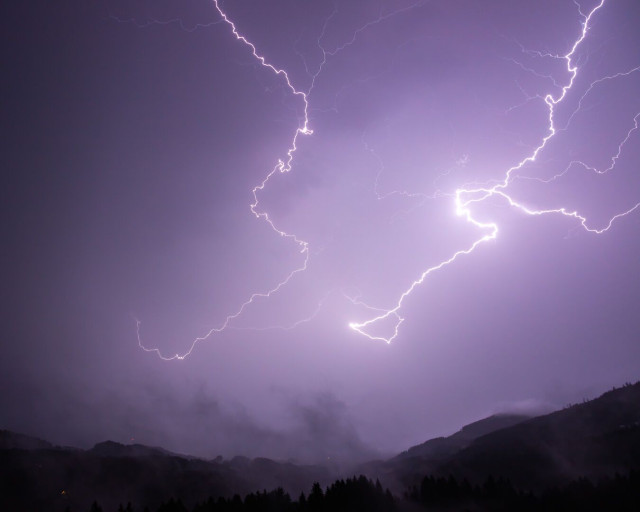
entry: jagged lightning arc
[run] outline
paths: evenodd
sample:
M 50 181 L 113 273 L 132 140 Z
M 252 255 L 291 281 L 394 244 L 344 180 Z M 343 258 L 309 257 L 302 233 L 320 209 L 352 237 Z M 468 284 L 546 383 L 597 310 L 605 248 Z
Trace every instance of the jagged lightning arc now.
M 549 93 L 543 98 L 548 110 L 548 133 L 530 155 L 506 171 L 503 180 L 490 187 L 480 186 L 468 188 L 464 186 L 456 190 L 454 195 L 456 214 L 486 233 L 468 247 L 456 252 L 449 258 L 427 269 L 402 293 L 395 306 L 364 322 L 351 322 L 348 327 L 370 339 L 391 342 L 398 336 L 399 328 L 404 319 L 399 312 L 403 306 L 405 299 L 431 274 L 454 262 L 461 256 L 470 254 L 483 243 L 496 238 L 498 233 L 498 225 L 493 222 L 481 222 L 473 216 L 472 205 L 493 197 L 499 197 L 507 201 L 509 205 L 529 215 L 558 214 L 576 219 L 585 230 L 592 233 L 600 234 L 610 229 L 614 221 L 629 214 L 640 207 L 640 202 L 628 209 L 615 215 L 601 229 L 589 226 L 587 218 L 576 211 L 570 211 L 564 208 L 536 210 L 525 206 L 515 200 L 505 192 L 515 173 L 529 163 L 534 162 L 539 154 L 558 131 L 554 120 L 555 107 L 563 101 L 572 87 L 578 72 L 578 67 L 573 62 L 574 53 L 586 37 L 592 17 L 603 7 L 605 0 L 601 0 L 588 14 L 583 13 L 580 6 L 576 3 L 580 14 L 583 18 L 581 32 L 568 53 L 562 56 L 547 54 L 539 55 L 565 60 L 570 79 L 556 98 Z M 633 119 L 634 124 L 618 147 L 617 153 L 611 160 L 611 164 L 607 169 L 600 171 L 580 161 L 572 161 L 566 170 L 546 181 L 556 179 L 567 172 L 572 165 L 580 165 L 586 169 L 602 174 L 611 170 L 614 166 L 631 134 L 638 129 L 639 112 Z M 389 336 L 381 336 L 370 333 L 366 330 L 375 324 L 390 319 L 394 322 L 393 333 Z M 569 119 L 567 126 L 579 108 L 582 100 L 594 86 L 603 81 L 627 75 L 640 70 L 640 66 L 628 71 L 601 78 L 593 82 L 582 97 L 576 110 Z
M 294 242 L 303 256 L 303 262 L 268 291 L 254 293 L 233 313 L 228 315 L 219 327 L 212 328 L 205 334 L 194 339 L 186 352 L 167 357 L 162 354 L 159 348 L 148 347 L 143 344 L 140 330 L 141 322 L 135 318 L 138 344 L 144 351 L 154 353 L 163 360 L 182 360 L 191 354 L 197 344 L 215 334 L 231 328 L 246 330 L 291 329 L 303 323 L 311 321 L 317 314 L 326 300 L 335 290 L 331 290 L 322 298 L 313 312 L 309 317 L 299 320 L 288 326 L 274 326 L 255 328 L 232 327 L 231 322 L 242 314 L 257 299 L 269 297 L 285 286 L 298 274 L 307 269 L 310 257 L 309 244 L 295 235 L 282 230 L 277 227 L 267 212 L 258 209 L 258 194 L 263 191 L 275 173 L 286 173 L 291 171 L 294 155 L 297 150 L 299 135 L 311 135 L 309 112 L 309 96 L 315 85 L 316 80 L 322 71 L 329 57 L 333 57 L 354 43 L 362 31 L 394 16 L 424 4 L 427 0 L 420 0 L 415 3 L 386 13 L 380 12 L 377 18 L 356 29 L 350 40 L 330 51 L 322 47 L 321 40 L 330 21 L 336 13 L 335 9 L 329 17 L 325 20 L 322 31 L 317 40 L 318 46 L 322 52 L 322 60 L 314 74 L 310 73 L 306 62 L 304 63 L 312 82 L 306 92 L 295 87 L 286 71 L 271 64 L 263 55 L 259 54 L 254 44 L 239 32 L 234 22 L 230 20 L 219 4 L 219 0 L 212 0 L 221 20 L 211 24 L 223 22 L 229 26 L 235 38 L 249 48 L 253 56 L 263 66 L 284 79 L 287 87 L 293 95 L 301 99 L 303 104 L 303 115 L 286 154 L 286 158 L 280 160 L 259 184 L 252 189 L 253 202 L 249 205 L 251 211 L 256 218 L 264 220 L 276 234 Z M 165 24 L 179 21 L 181 27 L 186 30 L 180 20 L 170 20 L 165 22 L 156 21 L 152 22 Z M 194 28 L 209 26 L 208 25 L 198 25 Z M 117 21 L 130 21 L 116 18 Z
M 220 326 L 212 328 L 205 334 L 194 339 L 186 352 L 168 357 L 163 355 L 159 349 L 146 347 L 142 341 L 140 333 L 141 322 L 136 319 L 136 329 L 139 347 L 148 352 L 155 352 L 162 360 L 182 360 L 191 354 L 197 343 L 206 339 L 215 333 L 222 332 L 228 328 L 231 321 L 240 316 L 249 305 L 259 298 L 267 298 L 281 289 L 297 274 L 305 270 L 309 260 L 309 244 L 295 235 L 284 231 L 277 227 L 267 212 L 258 210 L 259 199 L 258 195 L 266 186 L 275 173 L 286 173 L 290 171 L 300 135 L 309 135 L 314 132 L 309 128 L 308 99 L 308 94 L 294 87 L 286 71 L 273 65 L 267 61 L 265 57 L 258 53 L 255 45 L 238 32 L 236 25 L 230 20 L 219 4 L 219 0 L 212 1 L 221 18 L 230 28 L 235 38 L 249 48 L 255 58 L 264 66 L 283 78 L 290 91 L 303 102 L 303 112 L 302 121 L 295 133 L 285 159 L 281 159 L 259 184 L 252 191 L 253 201 L 250 205 L 251 212 L 259 219 L 266 221 L 273 231 L 280 236 L 294 242 L 303 256 L 302 264 L 292 271 L 274 287 L 264 292 L 253 293 L 235 312 L 227 316 Z
M 454 194 L 436 193 L 440 196 L 450 195 L 453 199 L 456 213 L 481 231 L 482 235 L 469 246 L 455 252 L 452 256 L 425 270 L 401 295 L 393 307 L 387 309 L 371 307 L 361 301 L 359 296 L 354 298 L 342 293 L 352 304 L 366 308 L 377 316 L 363 322 L 352 322 L 348 325 L 352 330 L 370 339 L 391 342 L 397 337 L 404 318 L 400 313 L 406 299 L 431 274 L 453 263 L 461 256 L 471 254 L 482 244 L 496 238 L 499 228 L 495 222 L 483 222 L 474 217 L 472 206 L 491 198 L 499 198 L 525 214 L 535 216 L 550 214 L 557 214 L 575 219 L 588 232 L 600 234 L 608 230 L 616 220 L 640 208 L 640 203 L 612 217 L 604 227 L 597 228 L 590 226 L 585 216 L 565 208 L 536 210 L 523 205 L 511 197 L 506 190 L 513 179 L 531 179 L 548 182 L 558 178 L 566 173 L 573 166 L 581 166 L 586 170 L 603 174 L 613 169 L 625 145 L 638 126 L 639 113 L 633 118 L 634 124 L 620 144 L 608 168 L 599 170 L 580 161 L 572 161 L 565 170 L 548 180 L 518 175 L 518 171 L 534 161 L 558 131 L 566 129 L 577 111 L 581 108 L 582 99 L 600 82 L 624 76 L 640 71 L 640 66 L 624 72 L 601 78 L 591 83 L 564 127 L 556 127 L 555 115 L 556 107 L 562 103 L 571 89 L 578 74 L 578 66 L 574 62 L 574 53 L 587 36 L 592 18 L 605 4 L 605 0 L 601 0 L 589 13 L 584 13 L 578 3 L 574 1 L 582 18 L 582 30 L 566 55 L 533 52 L 540 56 L 564 60 L 570 78 L 557 95 L 548 94 L 542 98 L 548 110 L 547 133 L 530 155 L 505 171 L 502 180 L 483 185 L 465 185 L 457 189 Z M 276 173 L 286 173 L 291 170 L 300 135 L 312 135 L 309 119 L 309 96 L 328 58 L 351 45 L 361 31 L 394 15 L 423 4 L 423 1 L 384 15 L 356 30 L 351 40 L 331 51 L 327 50 L 319 43 L 328 23 L 335 14 L 335 10 L 325 22 L 317 42 L 322 54 L 322 60 L 315 73 L 310 73 L 306 63 L 305 67 L 311 79 L 311 85 L 306 92 L 295 87 L 286 71 L 271 64 L 266 59 L 246 37 L 239 33 L 235 25 L 221 8 L 218 0 L 212 1 L 223 22 L 229 26 L 235 38 L 249 48 L 254 58 L 278 76 L 282 77 L 291 93 L 302 101 L 303 114 L 286 154 L 252 191 L 253 201 L 250 205 L 251 212 L 259 219 L 266 221 L 272 230 L 280 236 L 294 242 L 303 256 L 303 262 L 275 286 L 266 291 L 252 294 L 234 313 L 227 316 L 219 327 L 214 328 L 194 340 L 186 352 L 168 357 L 162 355 L 159 349 L 145 347 L 141 341 L 139 320 L 137 323 L 138 343 L 143 350 L 156 353 L 163 360 L 181 360 L 190 355 L 197 343 L 229 328 L 232 321 L 237 318 L 257 299 L 269 297 L 285 286 L 298 274 L 307 269 L 310 255 L 308 242 L 278 228 L 274 223 L 267 212 L 260 210 L 258 196 Z M 392 321 L 393 331 L 389 337 L 369 333 L 378 322 Z M 313 318 L 327 297 L 325 296 L 312 316 L 292 324 L 294 327 Z M 377 178 L 375 192 L 380 200 L 391 194 L 381 195 L 377 190 Z M 419 196 L 424 195 L 401 192 L 402 195 Z

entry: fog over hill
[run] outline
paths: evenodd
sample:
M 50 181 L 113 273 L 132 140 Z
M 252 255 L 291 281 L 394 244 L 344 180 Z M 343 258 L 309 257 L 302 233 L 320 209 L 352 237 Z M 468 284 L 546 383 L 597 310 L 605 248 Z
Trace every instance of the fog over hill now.
M 412 448 L 389 460 L 372 462 L 363 466 L 363 471 L 382 480 L 397 489 L 414 484 L 427 474 L 446 476 L 450 474 L 478 483 L 490 475 L 507 477 L 519 488 L 539 489 L 583 476 L 594 478 L 640 467 L 640 382 L 612 390 L 593 400 L 574 405 L 552 413 L 531 418 L 515 415 L 497 415 L 469 425 L 449 437 L 433 439 Z
M 640 468 L 640 382 L 612 390 L 595 399 L 542 416 L 495 415 L 467 425 L 451 436 L 428 440 L 391 458 L 348 467 L 328 463 L 323 465 L 303 465 L 262 458 L 239 457 L 209 460 L 171 453 L 163 449 L 136 444 L 126 445 L 105 440 L 88 450 L 54 446 L 45 441 L 4 430 L 0 432 L 0 497 L 6 509 L 25 507 L 55 510 L 86 508 L 94 499 L 110 509 L 127 502 L 155 507 L 173 497 L 180 497 L 189 507 L 210 497 L 243 495 L 256 490 L 281 488 L 295 497 L 308 489 L 317 481 L 324 487 L 336 479 L 355 474 L 363 474 L 387 486 L 398 496 L 419 483 L 426 475 L 453 475 L 458 479 L 467 479 L 473 484 L 480 484 L 491 475 L 508 478 L 517 489 L 539 491 L 554 485 L 563 485 L 579 477 L 597 478 Z

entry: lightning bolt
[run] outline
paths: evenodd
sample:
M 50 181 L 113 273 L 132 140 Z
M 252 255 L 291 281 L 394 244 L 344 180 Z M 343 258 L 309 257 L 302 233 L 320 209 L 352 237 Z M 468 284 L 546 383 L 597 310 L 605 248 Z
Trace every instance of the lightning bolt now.
M 343 296 L 353 305 L 363 307 L 377 316 L 363 322 L 352 322 L 348 324 L 352 330 L 372 340 L 391 342 L 396 339 L 404 319 L 400 312 L 406 300 L 430 275 L 457 261 L 460 257 L 471 254 L 481 245 L 497 238 L 499 228 L 496 222 L 483 222 L 474 216 L 473 206 L 491 198 L 499 198 L 512 207 L 530 216 L 554 214 L 574 219 L 588 232 L 601 234 L 610 229 L 614 222 L 640 208 L 640 203 L 612 217 L 605 226 L 598 228 L 591 226 L 585 216 L 565 208 L 549 209 L 532 209 L 515 200 L 506 192 L 513 179 L 535 179 L 547 183 L 564 175 L 574 166 L 580 166 L 589 171 L 603 174 L 613 169 L 627 142 L 638 128 L 639 112 L 633 119 L 634 125 L 620 144 L 607 169 L 599 170 L 580 161 L 572 161 L 565 170 L 547 180 L 519 175 L 527 165 L 535 161 L 551 139 L 560 131 L 567 129 L 575 114 L 580 110 L 584 97 L 602 82 L 630 75 L 640 70 L 640 66 L 630 70 L 601 78 L 591 83 L 564 127 L 557 127 L 555 119 L 556 107 L 562 103 L 571 89 L 578 74 L 578 65 L 573 61 L 577 49 L 587 36 L 592 18 L 606 3 L 602 0 L 590 11 L 584 14 L 580 5 L 574 0 L 582 21 L 582 30 L 566 55 L 528 51 L 521 47 L 523 52 L 542 58 L 563 59 L 570 79 L 563 87 L 550 75 L 544 75 L 512 59 L 514 63 L 529 72 L 551 80 L 560 90 L 559 95 L 527 96 L 527 102 L 536 99 L 542 100 L 548 109 L 547 133 L 535 149 L 525 158 L 505 171 L 501 180 L 483 184 L 465 184 L 450 195 L 437 190 L 433 196 L 405 191 L 396 191 L 384 194 L 379 191 L 378 179 L 383 171 L 382 161 L 362 138 L 366 150 L 378 160 L 379 170 L 375 177 L 374 192 L 379 200 L 395 195 L 423 200 L 446 196 L 453 197 L 456 214 L 478 229 L 483 234 L 467 247 L 454 252 L 450 257 L 423 271 L 400 296 L 390 309 L 369 306 L 361 300 L 359 294 L 354 297 L 342 292 Z M 259 208 L 259 196 L 275 175 L 291 172 L 300 137 L 314 133 L 310 126 L 310 97 L 317 81 L 329 59 L 353 45 L 363 31 L 392 17 L 424 4 L 426 0 L 386 13 L 380 12 L 377 18 L 357 28 L 350 39 L 330 50 L 324 47 L 322 41 L 328 25 L 337 13 L 336 9 L 327 17 L 316 41 L 321 54 L 320 62 L 313 72 L 300 52 L 295 51 L 302 60 L 310 82 L 308 89 L 302 90 L 295 86 L 286 70 L 273 65 L 259 52 L 254 44 L 239 32 L 235 24 L 222 9 L 219 0 L 211 0 L 221 20 L 214 22 L 226 24 L 237 41 L 243 44 L 260 64 L 282 79 L 288 90 L 302 102 L 302 115 L 284 158 L 280 159 L 260 183 L 252 189 L 252 201 L 249 207 L 253 215 L 267 224 L 274 233 L 294 244 L 302 256 L 302 262 L 274 286 L 267 290 L 254 293 L 220 324 L 194 340 L 184 353 L 164 356 L 159 349 L 145 346 L 141 334 L 141 322 L 136 319 L 137 344 L 145 351 L 154 353 L 163 360 L 183 360 L 191 354 L 199 342 L 228 329 L 249 329 L 253 330 L 292 329 L 315 318 L 326 300 L 336 290 L 328 292 L 311 315 L 287 326 L 249 327 L 237 327 L 232 323 L 259 299 L 267 299 L 287 285 L 294 278 L 308 268 L 310 253 L 309 242 L 279 228 L 267 212 Z M 377 323 L 390 320 L 393 327 L 391 336 L 371 334 Z M 181 19 L 155 23 L 178 23 L 182 26 Z
M 264 56 L 259 54 L 254 44 L 239 32 L 234 22 L 230 20 L 219 4 L 219 0 L 213 0 L 213 4 L 223 22 L 230 27 L 233 35 L 236 39 L 248 47 L 253 57 L 259 61 L 262 66 L 272 71 L 275 75 L 283 78 L 286 85 L 293 95 L 301 99 L 303 104 L 303 115 L 301 124 L 296 130 L 289 148 L 284 159 L 280 159 L 276 165 L 252 191 L 253 201 L 250 205 L 250 210 L 255 217 L 266 222 L 275 233 L 285 239 L 293 241 L 303 256 L 302 264 L 292 271 L 272 288 L 266 291 L 253 293 L 234 313 L 228 315 L 220 326 L 212 328 L 205 334 L 194 339 L 186 352 L 165 357 L 158 348 L 147 347 L 143 344 L 141 334 L 141 322 L 136 319 L 136 329 L 138 344 L 144 351 L 154 353 L 163 360 L 183 360 L 191 354 L 198 343 L 205 340 L 214 334 L 219 333 L 227 329 L 233 320 L 242 315 L 246 308 L 259 299 L 268 298 L 285 286 L 298 274 L 306 270 L 310 258 L 309 244 L 295 235 L 284 231 L 278 228 L 267 212 L 260 210 L 258 195 L 267 185 L 274 175 L 291 171 L 294 155 L 297 150 L 299 137 L 313 133 L 309 126 L 309 108 L 308 93 L 297 89 L 292 83 L 288 74 L 284 69 L 278 68 L 268 62 Z M 293 325 L 300 325 L 301 321 Z
M 393 307 L 366 321 L 348 323 L 351 329 L 372 340 L 378 340 L 390 343 L 398 336 L 400 326 L 404 320 L 400 313 L 405 301 L 417 287 L 421 285 L 429 275 L 453 263 L 461 257 L 472 253 L 481 245 L 497 237 L 499 229 L 495 222 L 482 222 L 473 216 L 472 206 L 493 197 L 505 199 L 509 205 L 531 216 L 538 216 L 550 214 L 557 214 L 577 220 L 586 231 L 600 235 L 610 229 L 614 222 L 640 208 L 640 202 L 626 210 L 613 216 L 606 225 L 600 228 L 591 227 L 586 217 L 575 211 L 570 211 L 564 208 L 536 210 L 525 206 L 512 198 L 505 191 L 517 172 L 536 159 L 559 130 L 556 126 L 554 116 L 556 106 L 563 102 L 573 85 L 578 73 L 578 67 L 573 61 L 575 52 L 587 35 L 592 18 L 603 6 L 606 0 L 601 0 L 588 14 L 584 13 L 580 5 L 574 1 L 583 20 L 580 35 L 574 42 L 569 52 L 562 56 L 545 53 L 536 53 L 541 57 L 549 57 L 565 60 L 570 79 L 562 88 L 558 96 L 548 94 L 543 98 L 548 110 L 548 132 L 531 154 L 507 170 L 502 180 L 490 187 L 484 186 L 470 188 L 464 186 L 455 190 L 454 201 L 456 213 L 484 233 L 467 248 L 456 251 L 451 257 L 425 270 L 401 295 Z M 601 172 L 581 162 L 572 162 L 562 175 L 573 165 L 577 163 L 592 171 L 602 173 L 607 172 L 613 168 L 631 134 L 638 128 L 639 112 L 634 118 L 634 126 L 619 146 L 617 154 L 612 158 L 610 167 Z M 393 333 L 389 336 L 375 335 L 368 331 L 376 324 L 389 320 L 393 321 Z M 579 109 L 583 98 L 594 87 L 603 81 L 629 75 L 640 68 L 635 68 L 630 71 L 602 78 L 592 83 L 581 99 L 577 109 Z
M 283 79 L 291 93 L 302 100 L 303 108 L 302 120 L 294 135 L 286 154 L 286 158 L 280 160 L 259 184 L 252 189 L 253 202 L 249 206 L 252 213 L 256 218 L 265 221 L 274 232 L 281 237 L 293 241 L 303 256 L 303 262 L 273 287 L 266 291 L 253 293 L 234 313 L 228 315 L 220 325 L 211 329 L 203 335 L 195 338 L 185 352 L 167 356 L 163 355 L 159 348 L 145 346 L 142 340 L 141 329 L 142 322 L 135 318 L 138 345 L 144 351 L 154 353 L 164 361 L 183 360 L 191 354 L 198 343 L 228 329 L 261 331 L 266 330 L 289 330 L 311 321 L 316 317 L 327 299 L 334 291 L 329 291 L 320 301 L 311 315 L 287 326 L 247 327 L 235 327 L 231 325 L 232 321 L 240 317 L 249 306 L 259 299 L 267 299 L 284 287 L 298 274 L 307 269 L 310 257 L 309 243 L 293 234 L 278 228 L 267 212 L 259 209 L 259 193 L 265 189 L 274 175 L 291 171 L 300 136 L 311 135 L 314 131 L 310 128 L 309 105 L 309 97 L 317 80 L 329 58 L 333 57 L 355 43 L 359 35 L 367 29 L 395 16 L 424 4 L 427 0 L 421 0 L 414 4 L 385 13 L 381 10 L 377 18 L 366 23 L 355 30 L 351 39 L 332 50 L 326 50 L 321 43 L 329 23 L 337 13 L 336 8 L 325 21 L 321 32 L 317 39 L 317 44 L 322 53 L 322 60 L 315 72 L 311 73 L 303 57 L 303 62 L 307 73 L 311 78 L 311 83 L 307 91 L 300 90 L 294 86 L 286 70 L 273 66 L 257 49 L 255 45 L 239 32 L 235 24 L 221 8 L 219 0 L 213 0 L 213 4 L 221 20 L 210 24 L 225 23 L 230 28 L 235 39 L 248 47 L 252 55 L 261 65 Z M 183 30 L 191 31 L 210 25 L 197 25 L 191 30 L 185 28 L 181 19 L 162 21 L 153 20 L 145 25 L 140 25 L 132 19 L 124 20 L 111 16 L 119 22 L 132 22 L 141 27 L 151 24 L 163 24 L 178 23 Z
M 134 18 L 122 18 L 112 14 L 109 14 L 109 18 L 121 24 L 132 24 L 141 29 L 147 28 L 156 25 L 170 25 L 175 24 L 182 30 L 186 32 L 191 33 L 201 29 L 210 27 L 222 22 L 220 20 L 207 23 L 197 23 L 190 27 L 186 25 L 184 21 L 180 18 L 175 18 L 164 20 L 160 20 L 151 18 L 148 20 L 143 22 L 139 22 Z

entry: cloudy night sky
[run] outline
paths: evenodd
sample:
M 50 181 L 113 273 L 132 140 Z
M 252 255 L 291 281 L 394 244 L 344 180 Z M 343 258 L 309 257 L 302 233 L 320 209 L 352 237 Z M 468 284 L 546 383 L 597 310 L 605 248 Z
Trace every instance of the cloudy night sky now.
M 640 379 L 640 206 L 640 81 L 640 3 L 630 0 L 562 0 L 219 0 L 219 11 L 212 0 L 58 1 L 8 2 L 2 8 L 2 306 L 0 374 L 0 427 L 83 448 L 100 441 L 138 442 L 205 457 L 243 455 L 314 461 L 328 457 L 358 459 L 391 454 L 498 411 L 542 412 L 593 397 L 615 385 Z M 288 173 L 277 169 L 306 120 L 311 134 L 299 133 Z M 233 33 L 230 21 L 276 71 L 265 67 Z M 458 258 L 432 272 L 397 305 L 401 297 L 423 273 L 458 254 Z M 466 203 L 466 215 L 456 215 L 456 196 Z M 593 9 L 584 38 L 567 59 Z M 528 213 L 561 209 L 574 215 Z M 549 115 L 552 101 L 555 132 L 551 138 Z

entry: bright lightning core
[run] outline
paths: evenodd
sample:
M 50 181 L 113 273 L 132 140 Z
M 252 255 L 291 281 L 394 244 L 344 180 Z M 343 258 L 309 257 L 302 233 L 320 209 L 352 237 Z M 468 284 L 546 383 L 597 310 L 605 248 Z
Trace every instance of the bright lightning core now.
M 511 197 L 507 191 L 509 185 L 520 170 L 530 163 L 534 162 L 558 131 L 555 116 L 557 106 L 562 103 L 570 92 L 578 74 L 578 66 L 575 62 L 575 52 L 588 35 L 593 16 L 604 6 L 605 0 L 601 0 L 592 10 L 585 14 L 577 3 L 581 19 L 582 28 L 569 51 L 564 55 L 545 55 L 565 62 L 568 79 L 558 95 L 548 94 L 543 98 L 548 110 L 547 134 L 528 156 L 507 170 L 502 180 L 491 186 L 462 186 L 455 191 L 454 200 L 456 213 L 485 233 L 468 247 L 457 251 L 449 258 L 427 269 L 402 293 L 395 306 L 364 322 L 350 322 L 349 327 L 355 331 L 373 340 L 382 340 L 389 343 L 398 336 L 400 324 L 405 320 L 399 313 L 406 298 L 432 273 L 456 261 L 459 257 L 471 254 L 483 243 L 496 238 L 499 230 L 498 225 L 492 222 L 482 222 L 474 216 L 473 206 L 490 198 L 498 197 L 503 199 L 511 206 L 528 215 L 538 215 L 557 214 L 576 219 L 586 231 L 597 234 L 601 234 L 610 229 L 614 221 L 631 213 L 640 207 L 640 202 L 610 218 L 604 226 L 594 227 L 590 225 L 587 218 L 578 212 L 563 207 L 551 209 L 537 209 L 528 207 Z M 371 334 L 367 331 L 376 324 L 391 318 L 396 319 L 392 334 L 388 336 Z M 623 149 L 632 134 L 638 127 L 639 112 L 633 119 L 633 126 L 618 147 L 618 151 L 611 161 L 611 166 L 603 172 L 613 169 Z M 589 85 L 588 92 L 599 82 L 612 79 L 638 71 L 640 66 L 625 72 L 601 78 Z M 597 171 L 583 162 L 579 162 L 584 168 Z
M 590 233 L 600 234 L 610 229 L 614 221 L 640 208 L 640 203 L 629 205 L 600 226 L 593 226 L 585 215 L 568 207 L 537 209 L 526 205 L 514 198 L 508 187 L 517 180 L 533 179 L 547 182 L 558 178 L 567 172 L 571 166 L 581 167 L 588 171 L 602 173 L 612 171 L 638 127 L 640 113 L 636 113 L 608 168 L 599 169 L 579 160 L 574 160 L 567 168 L 548 180 L 534 176 L 525 177 L 522 173 L 541 157 L 552 140 L 565 129 L 582 106 L 582 100 L 602 82 L 623 79 L 639 71 L 640 67 L 622 70 L 610 75 L 601 76 L 589 84 L 565 125 L 558 125 L 557 110 L 574 91 L 581 67 L 577 52 L 587 38 L 595 20 L 605 7 L 605 0 L 601 1 L 587 13 L 576 2 L 576 18 L 580 25 L 566 29 L 572 42 L 564 55 L 526 50 L 542 59 L 550 59 L 563 65 L 564 78 L 551 79 L 560 92 L 531 98 L 542 102 L 546 110 L 546 133 L 524 158 L 500 174 L 498 179 L 482 184 L 466 184 L 449 193 L 438 191 L 431 196 L 420 193 L 394 191 L 380 195 L 376 177 L 375 192 L 380 200 L 395 194 L 411 197 L 449 197 L 458 216 L 481 233 L 472 243 L 422 271 L 389 308 L 374 308 L 359 299 L 347 298 L 350 302 L 373 312 L 374 316 L 366 321 L 348 323 L 352 330 L 370 339 L 391 342 L 399 335 L 399 329 L 404 320 L 401 311 L 406 300 L 430 275 L 457 261 L 460 257 L 469 255 L 486 242 L 497 238 L 500 226 L 494 221 L 480 221 L 475 211 L 477 206 L 489 200 L 499 200 L 527 215 L 536 216 L 553 214 L 568 217 Z M 285 287 L 296 277 L 307 270 L 310 257 L 310 244 L 296 235 L 280 228 L 265 209 L 260 206 L 259 197 L 268 187 L 275 173 L 287 173 L 295 168 L 295 158 L 301 136 L 312 136 L 310 113 L 313 109 L 314 90 L 334 58 L 354 45 L 362 35 L 371 29 L 421 6 L 425 2 L 418 2 L 394 11 L 380 12 L 378 17 L 354 28 L 350 36 L 332 47 L 325 46 L 324 36 L 334 19 L 336 10 L 325 20 L 316 43 L 322 61 L 314 69 L 304 62 L 311 82 L 307 89 L 296 86 L 288 72 L 272 64 L 226 14 L 218 0 L 213 0 L 213 4 L 221 20 L 239 44 L 244 45 L 251 53 L 256 62 L 281 79 L 290 92 L 301 104 L 303 115 L 284 157 L 273 167 L 253 190 L 253 201 L 249 206 L 251 212 L 279 236 L 294 241 L 301 254 L 301 264 L 268 290 L 256 291 L 219 325 L 193 341 L 186 352 L 168 357 L 161 354 L 160 349 L 144 346 L 140 336 L 140 323 L 138 322 L 138 340 L 140 347 L 166 360 L 183 359 L 191 354 L 197 343 L 227 329 L 237 327 L 231 325 L 259 298 L 268 298 Z M 326 295 L 311 315 L 288 326 L 274 326 L 278 328 L 291 328 L 312 319 L 324 302 Z M 390 334 L 376 334 L 380 325 L 392 325 Z

